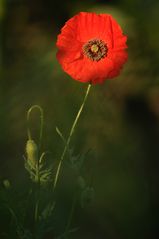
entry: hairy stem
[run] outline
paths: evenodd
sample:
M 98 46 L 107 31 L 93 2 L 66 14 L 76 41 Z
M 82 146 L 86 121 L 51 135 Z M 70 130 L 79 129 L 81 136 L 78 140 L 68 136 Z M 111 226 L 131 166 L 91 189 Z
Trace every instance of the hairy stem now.
M 31 133 L 29 125 L 30 116 L 31 112 L 35 109 L 38 109 L 40 112 L 40 128 L 39 139 L 39 143 L 38 147 L 39 149 L 41 148 L 41 144 L 43 131 L 44 118 L 43 109 L 38 105 L 34 105 L 28 110 L 27 115 L 27 122 L 28 126 L 27 130 L 28 138 L 30 141 L 32 138 Z
M 70 132 L 64 148 L 62 155 L 61 155 L 59 163 L 57 169 L 54 182 L 53 189 L 54 190 L 55 190 L 59 176 L 61 168 L 62 163 L 64 159 L 66 153 L 69 147 L 69 146 L 71 139 L 72 136 L 75 130 L 76 126 L 81 114 L 87 99 L 91 86 L 91 84 L 89 84 L 86 91 L 83 101 L 79 110 L 74 121 L 70 130 Z
M 30 140 L 32 139 L 31 132 L 29 125 L 30 116 L 33 110 L 35 109 L 39 110 L 40 114 L 40 130 L 39 135 L 38 150 L 38 154 L 39 156 L 42 140 L 43 128 L 44 120 L 43 109 L 38 105 L 34 105 L 28 110 L 27 115 L 27 119 L 28 127 L 27 131 L 28 135 L 28 139 Z M 36 196 L 35 209 L 34 214 L 35 226 L 35 228 L 38 221 L 39 217 L 39 205 L 40 189 L 40 182 L 39 165 L 39 159 L 38 159 L 36 167 L 36 181 L 37 179 Z

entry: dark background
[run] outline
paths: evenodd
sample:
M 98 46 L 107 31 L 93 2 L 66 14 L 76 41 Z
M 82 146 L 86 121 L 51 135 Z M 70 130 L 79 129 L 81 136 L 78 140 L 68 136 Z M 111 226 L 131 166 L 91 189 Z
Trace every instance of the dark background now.
M 101 85 L 94 85 L 72 141 L 72 145 L 76 153 L 84 152 L 91 148 L 91 153 L 87 170 L 88 174 L 93 175 L 93 184 L 95 191 L 95 197 L 92 205 L 84 209 L 78 209 L 75 215 L 75 222 L 80 228 L 74 239 L 155 239 L 159 238 L 159 116 L 159 32 L 158 28 L 159 20 L 159 1 L 155 0 L 109 0 L 105 1 L 95 0 L 76 1 L 70 0 L 61 1 L 57 0 L 0 0 L 0 85 L 0 157 L 0 182 L 7 178 L 14 184 L 23 180 L 24 176 L 23 156 L 27 139 L 26 126 L 26 113 L 30 106 L 37 104 L 41 105 L 44 110 L 45 118 L 44 127 L 43 148 L 52 151 L 53 160 L 58 158 L 63 148 L 61 141 L 55 131 L 57 125 L 63 132 L 67 136 L 73 120 L 81 102 L 86 89 L 86 85 L 73 80 L 63 72 L 56 58 L 56 39 L 65 21 L 80 11 L 87 11 L 101 13 L 110 13 L 119 22 L 128 38 L 128 49 L 129 59 L 120 76 Z M 36 122 L 33 127 L 36 136 L 37 127 Z M 64 188 L 70 185 L 66 182 Z

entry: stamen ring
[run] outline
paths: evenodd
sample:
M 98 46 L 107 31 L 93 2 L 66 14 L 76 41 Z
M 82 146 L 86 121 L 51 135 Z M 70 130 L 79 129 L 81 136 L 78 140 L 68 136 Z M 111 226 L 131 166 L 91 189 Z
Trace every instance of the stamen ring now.
M 86 43 L 83 45 L 83 52 L 90 60 L 94 61 L 98 61 L 107 56 L 108 48 L 105 42 L 99 39 L 92 39 L 90 40 Z

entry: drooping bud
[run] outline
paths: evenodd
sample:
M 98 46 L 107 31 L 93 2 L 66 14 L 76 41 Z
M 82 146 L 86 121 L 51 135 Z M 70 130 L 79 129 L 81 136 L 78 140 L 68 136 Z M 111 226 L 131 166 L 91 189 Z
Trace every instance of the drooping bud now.
M 28 164 L 33 168 L 35 168 L 38 161 L 38 148 L 35 142 L 33 141 L 35 140 L 28 140 L 26 146 L 26 151 Z
M 7 189 L 9 189 L 11 186 L 10 181 L 7 179 L 6 178 L 3 182 L 4 187 Z

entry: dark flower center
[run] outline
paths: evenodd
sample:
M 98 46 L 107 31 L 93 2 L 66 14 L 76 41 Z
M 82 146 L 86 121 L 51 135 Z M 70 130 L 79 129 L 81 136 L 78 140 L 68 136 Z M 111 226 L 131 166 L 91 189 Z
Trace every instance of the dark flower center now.
M 93 61 L 98 61 L 107 56 L 108 48 L 105 42 L 101 40 L 97 39 L 91 39 L 93 40 L 89 40 L 85 45 L 84 43 L 83 50 L 84 54 L 90 59 Z

